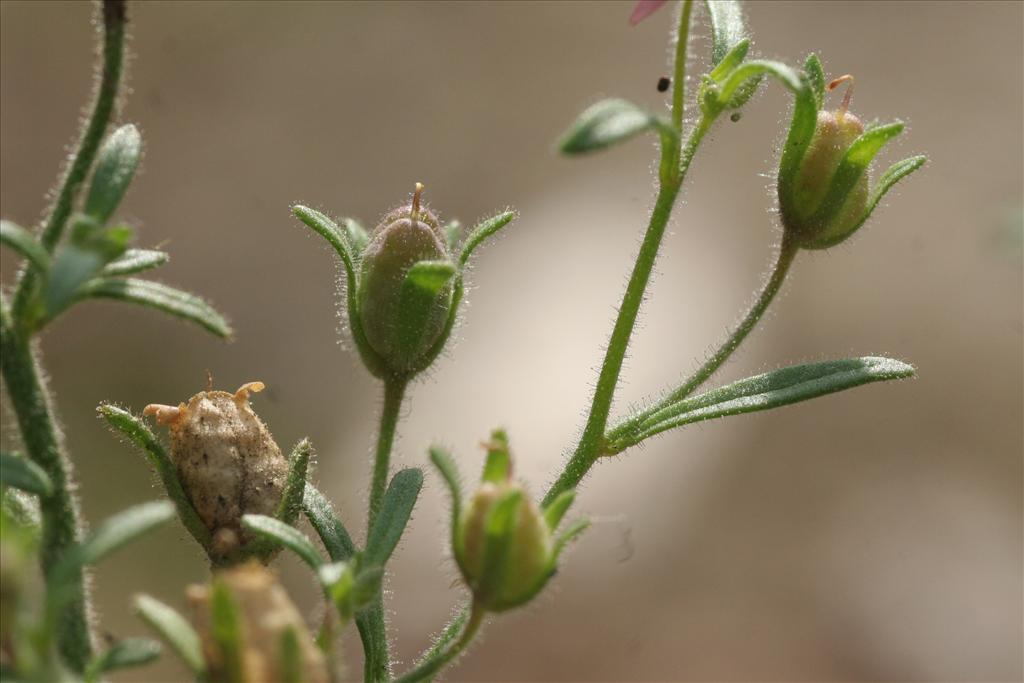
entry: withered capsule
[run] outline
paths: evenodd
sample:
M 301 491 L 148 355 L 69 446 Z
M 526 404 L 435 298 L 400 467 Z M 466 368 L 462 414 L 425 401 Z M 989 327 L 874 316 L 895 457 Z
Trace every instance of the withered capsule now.
M 243 514 L 274 515 L 281 499 L 288 472 L 288 463 L 266 426 L 253 411 L 248 400 L 249 394 L 264 390 L 263 382 L 248 382 L 233 393 L 209 390 L 197 394 L 176 407 L 156 404 L 147 405 L 143 415 L 155 415 L 158 423 L 170 427 L 171 455 L 183 487 L 197 513 L 213 537 L 212 554 L 222 557 L 230 556 L 253 539 L 251 533 L 242 529 L 240 521 Z
M 228 591 L 237 610 L 241 639 L 239 644 L 242 680 L 254 683 L 266 683 L 287 680 L 287 669 L 282 644 L 286 631 L 291 630 L 298 644 L 299 680 L 311 683 L 326 683 L 329 679 L 327 665 L 323 654 L 316 645 L 301 615 L 274 575 L 255 561 L 215 573 L 213 580 Z M 215 636 L 211 604 L 211 585 L 189 585 L 187 597 L 194 611 L 194 621 L 201 640 L 204 655 L 212 680 L 226 680 L 225 654 Z

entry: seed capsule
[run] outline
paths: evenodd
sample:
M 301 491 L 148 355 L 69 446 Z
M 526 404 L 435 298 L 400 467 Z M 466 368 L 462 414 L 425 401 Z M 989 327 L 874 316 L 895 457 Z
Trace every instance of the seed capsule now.
M 188 588 L 187 596 L 193 608 L 195 625 L 200 637 L 211 680 L 229 680 L 225 653 L 214 629 L 211 603 L 213 591 L 226 588 L 234 607 L 241 642 L 235 643 L 240 654 L 241 680 L 254 683 L 293 680 L 290 676 L 307 683 L 326 683 L 329 679 L 326 662 L 322 653 L 316 646 L 301 615 L 273 574 L 255 561 L 216 573 L 213 580 L 220 586 L 193 585 Z M 284 644 L 286 637 L 292 637 L 298 646 L 292 662 L 286 662 L 287 653 Z M 288 671 L 297 664 L 299 671 Z
M 245 514 L 273 515 L 280 501 L 288 472 L 288 463 L 266 426 L 253 411 L 248 401 L 249 393 L 263 391 L 262 382 L 249 382 L 233 393 L 208 390 L 197 394 L 177 407 L 155 404 L 147 405 L 143 415 L 155 415 L 158 423 L 170 427 L 171 454 L 183 487 L 196 511 L 213 536 L 212 554 L 221 558 L 233 555 L 253 539 L 251 533 L 242 529 L 240 519 Z

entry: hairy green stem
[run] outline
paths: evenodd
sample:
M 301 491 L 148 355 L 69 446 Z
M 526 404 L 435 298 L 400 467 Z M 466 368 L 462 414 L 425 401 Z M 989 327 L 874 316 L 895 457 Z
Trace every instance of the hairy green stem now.
M 784 236 L 775 265 L 762 290 L 748 312 L 736 328 L 712 356 L 679 388 L 670 394 L 666 400 L 675 401 L 688 397 L 718 370 L 755 327 L 781 288 L 799 248 L 794 242 Z
M 756 326 L 771 303 L 779 292 L 799 249 L 797 245 L 784 236 L 775 264 L 759 295 L 743 319 L 711 357 L 677 389 L 660 400 L 656 404 L 613 427 L 605 436 L 605 443 L 609 443 L 624 435 L 629 434 L 646 420 L 667 405 L 688 397 L 705 382 L 722 366 Z
M 434 652 L 418 665 L 415 669 L 396 679 L 393 683 L 416 683 L 429 680 L 462 653 L 474 638 L 483 622 L 485 611 L 474 605 L 470 610 L 466 620 L 457 617 L 458 624 L 466 621 L 460 636 L 444 650 Z
M 368 535 L 375 521 L 381 505 L 388 481 L 391 453 L 402 403 L 408 382 L 406 376 L 384 380 L 384 402 L 381 415 L 369 501 L 367 531 Z M 357 628 L 362 639 L 365 659 L 364 666 L 364 680 L 368 682 L 375 681 L 388 681 L 390 674 L 390 657 L 382 592 L 379 592 L 374 602 L 357 615 Z
M 48 576 L 61 559 L 81 539 L 80 514 L 73 493 L 71 464 L 64 451 L 49 397 L 45 388 L 36 352 L 31 342 L 17 331 L 5 301 L 0 298 L 0 368 L 28 457 L 45 471 L 53 483 L 53 494 L 40 500 L 42 527 L 40 560 L 44 576 Z M 87 588 L 81 569 L 76 569 L 69 581 L 75 588 L 75 596 L 64 609 L 58 623 L 56 637 L 59 651 L 67 665 L 77 672 L 83 672 L 92 655 L 92 641 L 88 619 Z
M 674 128 L 681 133 L 684 113 L 685 82 L 689 33 L 692 9 L 692 0 L 685 0 L 682 4 L 680 19 L 677 35 L 676 48 L 674 59 L 674 75 L 672 103 L 672 120 Z
M 677 182 L 660 187 L 652 215 L 626 290 L 606 353 L 591 406 L 587 423 L 577 449 L 543 499 L 542 508 L 563 492 L 576 487 L 601 455 L 605 429 L 627 349 L 666 228 L 682 181 L 700 144 L 712 122 L 702 118 L 694 129 L 681 153 L 680 175 Z M 664 155 L 672 150 L 663 150 Z
M 52 253 L 63 235 L 74 201 L 92 166 L 114 111 L 123 72 L 125 33 L 127 21 L 125 0 L 103 0 L 101 7 L 103 36 L 101 75 L 91 112 L 72 159 L 59 185 L 55 201 L 43 226 L 40 240 L 45 249 Z M 30 265 L 26 265 L 14 296 L 13 313 L 19 325 L 25 324 L 28 307 L 36 286 L 36 272 Z

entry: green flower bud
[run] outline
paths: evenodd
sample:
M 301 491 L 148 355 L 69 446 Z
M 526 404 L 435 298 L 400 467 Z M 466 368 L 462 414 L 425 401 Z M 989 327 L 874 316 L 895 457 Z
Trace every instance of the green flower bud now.
M 422 360 L 427 357 L 444 332 L 452 303 L 452 277 L 456 271 L 447 248 L 445 237 L 434 214 L 419 204 L 423 186 L 418 183 L 411 204 L 388 212 L 376 227 L 362 255 L 358 289 L 358 316 L 366 341 L 393 374 L 410 374 L 417 371 Z
M 474 495 L 460 522 L 461 536 L 456 557 L 465 578 L 482 606 L 492 611 L 500 611 L 522 604 L 539 592 L 551 573 L 552 537 L 539 510 L 519 484 L 512 482 L 496 483 L 484 482 Z M 498 534 L 488 533 L 497 517 L 502 517 Z
M 850 83 L 840 107 L 834 111 L 820 110 L 825 91 L 824 78 L 817 58 L 812 56 L 807 64 L 814 95 L 798 103 L 777 182 L 781 219 L 789 241 L 803 249 L 824 249 L 844 241 L 865 222 L 881 198 L 896 182 L 921 166 L 925 157 L 916 157 L 899 162 L 882 175 L 876 188 L 872 190 L 869 177 L 871 162 L 886 142 L 903 131 L 902 122 L 865 127 L 859 118 L 848 111 L 853 89 L 853 76 L 845 75 L 828 84 L 829 91 L 843 83 Z M 801 139 L 799 132 L 803 120 L 814 121 L 813 134 Z M 796 164 L 785 163 L 785 155 L 798 154 Z
M 571 490 L 559 497 L 543 512 L 529 497 L 521 485 L 511 479 L 511 460 L 506 433 L 497 429 L 485 446 L 488 452 L 481 485 L 463 511 L 454 472 L 454 464 L 447 455 L 435 450 L 431 455 L 451 488 L 455 502 L 452 535 L 454 555 L 461 572 L 473 595 L 475 606 L 490 611 L 499 612 L 524 604 L 540 592 L 554 573 L 559 554 L 568 542 L 585 528 L 586 522 L 577 523 L 556 540 L 552 535 L 575 497 Z

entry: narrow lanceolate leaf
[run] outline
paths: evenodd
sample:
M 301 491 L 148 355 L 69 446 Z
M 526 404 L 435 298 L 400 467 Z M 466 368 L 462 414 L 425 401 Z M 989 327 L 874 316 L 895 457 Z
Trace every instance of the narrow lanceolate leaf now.
M 559 494 L 543 511 L 544 518 L 549 530 L 553 532 L 558 526 L 560 522 L 574 501 L 576 492 L 570 489 Z
M 369 532 L 363 558 L 366 566 L 371 567 L 377 566 L 384 567 L 402 536 L 416 502 L 423 483 L 422 470 L 411 468 L 398 472 L 391 481 L 382 501 L 380 509 Z
M 607 99 L 593 105 L 583 112 L 559 141 L 558 147 L 562 153 L 571 155 L 588 153 L 600 150 L 629 139 L 647 130 L 655 130 L 664 135 L 677 135 L 669 123 L 629 102 L 621 99 Z
M 458 541 L 457 526 L 461 514 L 462 500 L 462 495 L 457 467 L 451 456 L 444 449 L 435 446 L 430 448 L 429 453 L 430 459 L 444 479 L 452 499 L 451 532 L 453 546 Z
M 81 544 L 68 551 L 47 577 L 47 609 L 52 614 L 57 614 L 76 594 L 79 588 L 74 579 L 83 567 L 95 564 L 109 555 L 167 521 L 174 515 L 174 506 L 166 501 L 158 501 L 132 507 L 107 519 L 85 538 Z
M 711 26 L 712 40 L 712 65 L 718 65 L 737 43 L 749 37 L 743 15 L 741 3 L 737 0 L 705 0 Z
M 321 539 L 332 561 L 337 562 L 346 562 L 356 553 L 356 548 L 349 534 L 336 514 L 327 498 L 311 484 L 307 483 L 304 496 L 303 511 Z
M 192 504 L 179 479 L 176 467 L 154 434 L 143 421 L 128 411 L 109 404 L 101 404 L 97 410 L 114 430 L 122 434 L 132 443 L 142 451 L 156 472 L 163 485 L 170 500 L 174 503 L 179 518 L 186 529 L 204 549 L 210 548 L 212 541 L 210 533 Z
M 206 671 L 199 636 L 185 618 L 173 608 L 147 595 L 143 594 L 135 597 L 134 606 L 137 615 L 159 634 L 183 660 L 193 673 L 200 676 Z
M 276 543 L 291 550 L 310 566 L 315 569 L 324 564 L 324 560 L 313 544 L 305 534 L 291 526 L 275 518 L 263 515 L 247 514 L 242 516 L 241 522 L 243 527 L 268 540 Z
M 29 261 L 36 268 L 44 272 L 50 270 L 51 262 L 49 254 L 30 232 L 10 221 L 0 220 L 0 243 L 14 250 Z
M 142 666 L 155 660 L 161 652 L 161 646 L 159 642 L 150 639 L 140 638 L 129 638 L 117 642 L 109 649 L 94 659 L 87 668 L 86 677 L 87 682 L 99 680 L 101 674 L 114 670 Z
M 356 220 L 352 218 L 345 218 L 343 222 L 345 229 L 345 235 L 347 238 L 351 255 L 353 259 L 358 260 L 368 243 L 370 238 L 365 228 Z
M 608 436 L 608 453 L 617 453 L 650 437 L 670 429 L 691 423 L 728 416 L 771 409 L 807 400 L 874 382 L 907 378 L 914 374 L 914 367 L 897 360 L 879 357 L 864 357 L 797 365 L 745 379 L 691 398 L 669 404 L 658 410 L 634 427 L 627 430 L 614 429 Z
M 169 501 L 157 501 L 134 506 L 107 519 L 88 536 L 79 548 L 78 560 L 81 565 L 92 565 L 168 520 L 174 516 L 174 507 Z
M 169 261 L 169 254 L 160 250 L 137 249 L 128 249 L 123 255 L 103 267 L 101 275 L 105 277 L 113 277 L 129 275 L 147 271 L 157 267 Z
M 349 289 L 354 289 L 354 281 L 355 275 L 353 254 L 345 235 L 335 222 L 319 211 L 300 205 L 295 205 L 292 210 L 294 215 L 315 232 L 327 240 L 341 259 L 345 268 Z
M 589 527 L 590 521 L 586 519 L 582 519 L 574 521 L 555 542 L 552 555 L 554 561 L 556 561 L 566 546 L 580 535 Z
M 464 267 L 475 250 L 485 241 L 515 219 L 517 213 L 513 211 L 505 211 L 489 218 L 476 225 L 467 237 L 460 252 L 459 261 L 460 266 Z
M 224 582 L 214 578 L 211 600 L 211 626 L 212 638 L 219 651 L 219 678 L 223 676 L 223 683 L 247 683 L 243 661 L 243 638 L 241 617 L 237 603 L 228 586 Z
M 280 520 L 290 525 L 294 524 L 302 509 L 307 481 L 306 483 L 309 462 L 312 455 L 312 447 L 308 439 L 302 439 L 294 448 L 290 457 L 289 472 L 279 505 L 275 515 Z
M 819 58 L 816 54 L 812 53 L 807 58 L 804 65 L 804 70 L 815 99 L 816 104 L 819 110 L 823 106 L 826 90 L 826 80 L 823 68 Z
M 80 291 L 80 297 L 108 298 L 146 306 L 200 325 L 212 333 L 223 338 L 230 338 L 233 333 L 227 321 L 209 304 L 197 296 L 160 283 L 133 278 L 119 279 L 100 278 L 87 283 Z
M 294 627 L 287 626 L 281 636 L 279 646 L 281 667 L 281 677 L 282 683 L 303 683 L 302 658 L 298 637 Z
M 861 223 L 869 217 L 883 197 L 894 185 L 924 165 L 928 159 L 924 156 L 919 155 L 895 163 L 887 169 L 875 184 L 864 213 Z
M 99 151 L 96 165 L 85 203 L 85 212 L 101 224 L 107 221 L 119 205 L 131 182 L 141 156 L 141 137 L 135 126 L 128 124 L 114 131 L 107 139 Z
M 45 471 L 33 462 L 23 457 L 8 453 L 0 453 L 0 483 L 43 497 L 49 496 L 53 490 L 52 481 Z

